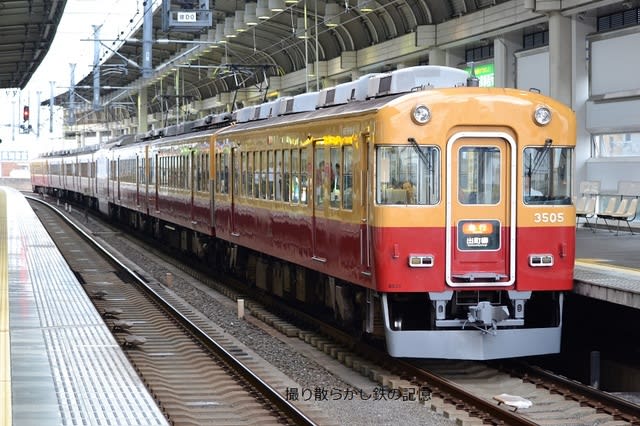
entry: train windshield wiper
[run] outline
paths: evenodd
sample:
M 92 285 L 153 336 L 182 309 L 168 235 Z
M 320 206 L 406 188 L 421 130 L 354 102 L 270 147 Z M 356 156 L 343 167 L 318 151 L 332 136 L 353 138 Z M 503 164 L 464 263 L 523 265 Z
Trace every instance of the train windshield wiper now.
M 411 137 L 407 139 L 407 140 L 415 150 L 425 166 L 430 172 L 431 168 L 431 161 L 418 145 L 416 140 L 412 137 Z

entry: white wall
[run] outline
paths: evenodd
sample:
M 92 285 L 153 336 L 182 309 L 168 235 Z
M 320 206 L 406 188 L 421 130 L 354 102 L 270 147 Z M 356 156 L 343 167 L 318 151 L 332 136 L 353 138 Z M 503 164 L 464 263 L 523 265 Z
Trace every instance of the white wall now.
M 538 89 L 544 95 L 549 95 L 549 56 L 548 47 L 533 49 L 527 51 L 516 53 L 517 62 L 516 81 L 516 88 L 524 90 L 528 90 L 532 88 Z
M 631 90 L 640 89 L 640 79 L 637 74 L 640 67 L 640 58 L 638 54 L 640 43 L 640 33 L 624 34 L 608 38 L 594 39 L 591 43 L 591 95 L 595 96 Z
M 640 91 L 640 79 L 637 74 L 640 67 L 640 55 L 633 54 L 639 52 L 640 40 L 640 28 L 635 27 L 628 29 L 595 35 L 589 38 L 590 54 L 590 82 L 591 94 L 586 106 L 585 128 L 592 134 L 636 133 L 640 131 L 640 100 L 636 99 Z M 589 158 L 586 164 L 587 180 L 600 180 L 602 192 L 617 192 L 618 181 L 640 181 L 638 170 L 640 166 L 640 157 L 610 157 L 606 158 Z

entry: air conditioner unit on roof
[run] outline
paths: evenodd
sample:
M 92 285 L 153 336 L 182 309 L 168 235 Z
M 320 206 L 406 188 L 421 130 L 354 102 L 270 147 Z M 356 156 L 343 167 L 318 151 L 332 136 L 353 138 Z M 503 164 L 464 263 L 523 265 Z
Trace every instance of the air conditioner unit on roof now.
M 402 69 L 383 74 L 376 75 L 369 80 L 368 93 L 368 97 L 376 97 L 409 92 L 426 88 L 440 88 L 465 86 L 468 75 L 466 71 L 450 67 L 427 65 L 429 66 L 419 66 Z
M 283 102 L 280 107 L 283 108 L 282 114 L 288 114 L 302 112 L 311 111 L 315 110 L 318 104 L 319 92 L 310 92 L 301 94 L 291 97 L 287 97 L 283 98 Z
M 353 101 L 363 100 L 367 98 L 368 90 L 368 84 L 371 78 L 380 74 L 374 73 L 363 75 L 355 81 L 340 84 L 334 87 L 324 89 L 320 92 L 318 104 L 319 108 L 343 104 Z

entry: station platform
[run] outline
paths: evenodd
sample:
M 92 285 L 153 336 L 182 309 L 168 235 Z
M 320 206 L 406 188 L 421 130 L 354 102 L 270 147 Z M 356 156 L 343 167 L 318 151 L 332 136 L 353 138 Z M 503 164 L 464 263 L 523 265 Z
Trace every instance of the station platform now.
M 122 350 L 53 242 L 22 194 L 8 187 L 0 188 L 0 424 L 21 426 L 72 425 L 168 425 L 167 421 L 130 364 Z
M 626 231 L 617 233 L 606 228 L 593 229 L 588 227 L 578 227 L 576 233 L 576 265 L 574 273 L 575 282 L 574 293 L 588 297 L 633 308 L 640 309 L 640 228 L 633 226 L 633 233 Z

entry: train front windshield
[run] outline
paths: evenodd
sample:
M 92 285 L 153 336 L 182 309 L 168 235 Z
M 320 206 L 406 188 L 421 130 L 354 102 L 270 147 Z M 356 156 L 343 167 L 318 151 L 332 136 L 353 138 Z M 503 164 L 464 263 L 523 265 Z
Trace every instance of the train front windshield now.
M 558 204 L 565 205 L 571 203 L 571 189 L 572 149 L 564 147 L 555 148 L 547 147 L 530 147 L 524 149 L 523 162 L 523 186 L 522 190 L 524 202 L 531 205 L 540 204 Z

